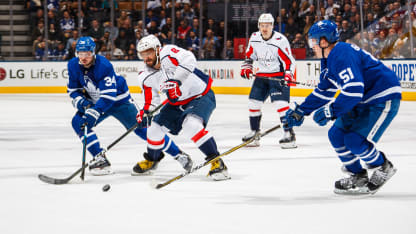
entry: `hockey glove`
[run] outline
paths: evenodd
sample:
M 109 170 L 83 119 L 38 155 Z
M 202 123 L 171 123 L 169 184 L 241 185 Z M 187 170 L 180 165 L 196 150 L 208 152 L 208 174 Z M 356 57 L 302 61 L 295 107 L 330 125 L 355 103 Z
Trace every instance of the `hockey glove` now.
M 87 126 L 87 129 L 90 129 L 95 126 L 95 125 L 97 121 L 100 116 L 100 113 L 96 110 L 92 108 L 90 108 L 85 111 L 85 115 L 82 118 L 80 122 L 80 128 L 81 130 L 84 129 L 85 126 Z
M 149 111 L 147 110 L 143 110 L 143 109 L 139 111 L 136 117 L 136 119 L 139 125 L 139 128 L 148 128 L 146 127 L 150 126 L 151 121 L 151 117 L 149 115 L 148 117 Z
M 246 62 L 244 62 L 241 66 L 240 76 L 245 79 L 250 79 L 253 73 L 253 67 L 252 63 Z
M 295 101 L 295 109 L 289 109 L 286 113 L 285 115 L 287 120 L 288 128 L 292 128 L 294 126 L 301 126 L 304 120 L 304 112 Z
M 85 110 L 93 106 L 93 103 L 88 100 L 87 99 L 80 96 L 79 96 L 72 100 L 72 102 L 73 106 L 79 111 L 83 113 L 85 112 Z
M 328 122 L 328 121 L 333 120 L 336 118 L 333 116 L 332 105 L 327 105 L 323 107 L 322 107 L 315 112 L 313 118 L 313 119 L 317 124 L 321 126 L 325 126 Z
M 285 72 L 284 81 L 284 85 L 286 85 L 294 83 L 295 81 L 293 74 L 289 71 L 287 71 Z
M 162 89 L 167 91 L 167 95 L 170 102 L 175 103 L 177 102 L 182 93 L 180 89 L 181 81 L 172 79 L 168 79 L 168 80 L 164 82 L 163 87 Z

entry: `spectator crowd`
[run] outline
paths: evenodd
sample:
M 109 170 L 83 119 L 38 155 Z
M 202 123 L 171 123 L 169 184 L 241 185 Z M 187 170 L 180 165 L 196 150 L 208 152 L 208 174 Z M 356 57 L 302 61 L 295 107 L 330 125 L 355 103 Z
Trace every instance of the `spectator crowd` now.
M 190 51 L 202 59 L 235 59 L 234 52 L 233 38 L 246 36 L 234 29 L 246 21 L 239 22 L 231 21 L 227 26 L 227 40 L 224 44 L 224 21 L 208 18 L 205 11 L 204 15 L 200 16 L 200 6 L 198 0 L 177 0 L 172 7 L 171 1 L 161 0 L 146 1 L 145 17 L 141 16 L 142 10 L 135 8 L 133 3 L 126 8 L 122 1 L 100 0 L 83 0 L 78 13 L 78 0 L 47 0 L 47 12 L 44 12 L 43 0 L 27 0 L 26 6 L 29 11 L 33 45 L 32 51 L 36 60 L 68 60 L 75 56 L 75 47 L 77 39 L 81 36 L 91 36 L 97 44 L 96 53 L 102 55 L 111 60 L 137 60 L 136 44 L 144 36 L 151 34 L 157 35 L 163 45 L 173 43 Z M 411 5 L 411 22 L 409 22 L 406 0 L 363 0 L 362 17 L 358 0 L 293 0 L 283 2 L 279 12 L 270 12 L 276 16 L 275 30 L 285 34 L 291 44 L 292 49 L 305 49 L 308 56 L 312 54 L 307 43 L 307 32 L 314 22 L 324 19 L 334 20 L 338 26 L 340 34 L 340 41 L 356 44 L 378 58 L 407 58 L 411 56 L 411 43 L 409 32 L 409 23 L 415 24 L 416 5 Z M 112 23 L 110 17 L 110 6 L 112 2 L 115 10 L 115 19 Z M 256 22 L 250 22 L 250 33 L 258 30 Z M 206 4 L 216 3 L 216 0 L 202 1 Z M 203 37 L 199 38 L 200 26 L 203 29 Z M 200 17 L 202 17 L 204 24 L 200 25 Z M 244 3 L 247 1 L 229 1 L 232 2 Z M 45 13 L 47 20 L 47 27 L 45 27 Z M 174 6 L 174 16 L 170 15 Z M 174 18 L 175 27 L 171 24 Z M 46 52 L 46 37 L 48 48 Z

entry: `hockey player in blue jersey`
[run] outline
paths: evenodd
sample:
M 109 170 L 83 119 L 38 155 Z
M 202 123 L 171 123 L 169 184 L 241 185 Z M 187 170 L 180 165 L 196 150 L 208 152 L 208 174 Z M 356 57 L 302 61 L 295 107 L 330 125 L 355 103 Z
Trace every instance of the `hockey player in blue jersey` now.
M 79 137 L 83 137 L 83 128 L 87 126 L 87 148 L 93 157 L 89 165 L 90 172 L 94 175 L 104 175 L 113 173 L 110 163 L 104 154 L 100 154 L 103 150 L 94 131 L 94 127 L 109 116 L 114 116 L 127 130 L 137 123 L 136 116 L 138 111 L 131 98 L 125 79 L 121 76 L 115 74 L 112 64 L 105 58 L 99 55 L 95 55 L 95 44 L 91 37 L 81 37 L 76 44 L 76 57 L 72 59 L 68 62 L 69 81 L 68 82 L 67 91 L 72 99 L 72 103 L 77 111 L 72 120 L 72 124 L 73 128 Z M 188 158 L 188 155 L 179 150 L 177 146 L 165 135 L 165 144 L 163 149 L 177 159 Z M 150 120 L 144 118 L 139 127 L 135 129 L 134 133 L 144 140 L 146 140 L 147 126 Z M 160 157 L 164 157 L 162 152 Z M 185 160 L 177 160 L 181 162 Z
M 316 23 L 310 29 L 308 35 L 310 44 L 318 58 L 321 58 L 321 68 L 320 81 L 317 88 L 306 98 L 304 102 L 287 112 L 288 123 L 292 126 L 300 126 L 303 122 L 305 115 L 309 115 L 315 110 L 313 120 L 321 126 L 326 125 L 329 121 L 336 120 L 328 133 L 329 139 L 343 165 L 343 170 L 351 176 L 336 181 L 334 192 L 338 194 L 373 194 L 395 174 L 396 169 L 383 152 L 376 149 L 376 144 L 398 112 L 401 98 L 401 89 L 397 75 L 370 54 L 356 46 L 348 43 L 338 42 L 339 36 L 336 24 L 331 21 L 325 20 Z M 334 101 L 333 98 L 337 90 L 341 90 L 339 95 Z M 368 177 L 367 171 L 373 171 L 372 176 Z

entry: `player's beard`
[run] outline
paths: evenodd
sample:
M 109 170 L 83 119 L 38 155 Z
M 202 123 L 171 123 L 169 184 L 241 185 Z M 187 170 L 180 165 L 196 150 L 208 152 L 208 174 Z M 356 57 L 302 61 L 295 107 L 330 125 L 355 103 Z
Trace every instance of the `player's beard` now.
M 147 59 L 146 61 L 146 65 L 149 67 L 153 67 L 152 68 L 156 65 L 156 59 Z

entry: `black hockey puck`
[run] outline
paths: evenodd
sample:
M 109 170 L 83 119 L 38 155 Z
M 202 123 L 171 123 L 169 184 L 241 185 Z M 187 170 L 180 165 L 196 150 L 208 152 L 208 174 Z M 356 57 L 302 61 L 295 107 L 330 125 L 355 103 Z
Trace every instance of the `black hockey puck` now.
M 109 191 L 110 187 L 110 186 L 111 185 L 107 184 L 103 186 L 102 189 L 105 193 L 106 192 Z

